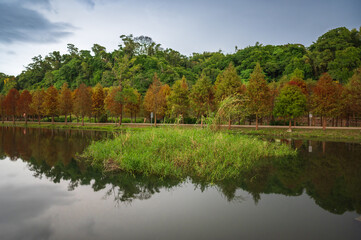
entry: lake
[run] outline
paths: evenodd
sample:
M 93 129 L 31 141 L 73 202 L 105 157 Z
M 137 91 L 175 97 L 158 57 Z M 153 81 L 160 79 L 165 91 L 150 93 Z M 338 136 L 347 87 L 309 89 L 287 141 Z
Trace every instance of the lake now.
M 274 139 L 281 144 L 289 144 L 299 152 L 299 157 L 284 165 L 275 165 L 270 163 L 257 169 L 252 169 L 242 179 L 214 184 L 208 184 L 192 178 L 182 182 L 172 179 L 160 179 L 156 177 L 134 176 L 128 174 L 104 175 L 74 160 L 75 153 L 80 153 L 94 140 L 98 140 L 114 136 L 109 132 L 72 130 L 36 129 L 0 127 L 0 240 L 15 239 L 201 239 L 361 239 L 361 143 L 325 142 L 301 140 Z

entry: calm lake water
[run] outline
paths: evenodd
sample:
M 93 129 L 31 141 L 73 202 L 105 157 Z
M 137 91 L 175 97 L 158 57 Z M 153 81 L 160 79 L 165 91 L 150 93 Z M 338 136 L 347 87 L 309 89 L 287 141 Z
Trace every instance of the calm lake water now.
M 282 166 L 269 164 L 252 170 L 242 179 L 215 185 L 208 185 L 193 179 L 182 182 L 151 177 L 136 177 L 125 174 L 114 176 L 105 176 L 72 160 L 75 154 L 82 151 L 91 141 L 113 136 L 112 133 L 88 131 L 64 130 L 32 129 L 0 127 L 0 239 L 32 239 L 36 240 L 47 239 L 356 239 L 361 240 L 361 144 L 291 140 L 281 140 L 286 144 L 290 144 L 299 150 L 300 158 Z

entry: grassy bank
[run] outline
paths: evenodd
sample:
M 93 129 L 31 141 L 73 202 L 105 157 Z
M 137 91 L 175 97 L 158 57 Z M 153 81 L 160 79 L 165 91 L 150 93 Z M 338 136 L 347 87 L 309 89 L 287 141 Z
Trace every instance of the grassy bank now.
M 276 160 L 274 159 L 287 161 L 289 157 L 296 157 L 296 151 L 287 146 L 260 140 L 251 136 L 237 135 L 224 132 L 215 132 L 205 129 L 154 128 L 145 131 L 127 132 L 121 134 L 114 139 L 97 142 L 93 142 L 77 159 L 86 161 L 94 167 L 102 171 L 123 171 L 135 174 L 155 175 L 163 177 L 167 177 L 184 178 L 188 176 L 195 177 L 214 182 L 226 179 L 236 178 L 242 175 L 242 172 L 258 164 L 263 161 Z
M 361 130 L 349 130 L 331 129 L 327 129 L 324 131 L 321 129 L 292 129 L 292 132 L 287 132 L 287 129 L 267 128 L 260 129 L 256 131 L 255 129 L 251 128 L 239 128 L 233 131 L 243 134 L 258 136 L 267 136 L 279 138 L 294 138 L 311 140 L 326 141 L 344 141 L 361 142 Z

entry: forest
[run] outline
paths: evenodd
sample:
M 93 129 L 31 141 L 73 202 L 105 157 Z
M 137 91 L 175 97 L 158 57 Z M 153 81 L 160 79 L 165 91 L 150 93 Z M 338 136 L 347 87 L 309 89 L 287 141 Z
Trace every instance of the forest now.
M 177 119 L 185 123 L 202 122 L 208 117 L 218 116 L 220 120 L 229 124 L 250 122 L 273 124 L 283 124 L 300 119 L 308 119 L 307 125 L 314 125 L 309 116 L 318 117 L 322 125 L 349 126 L 351 122 L 355 125 L 361 112 L 361 30 L 340 27 L 329 31 L 318 38 L 316 42 L 307 47 L 300 44 L 268 45 L 257 44 L 241 49 L 236 48 L 234 53 L 226 54 L 221 51 L 198 53 L 186 56 L 172 49 L 164 49 L 149 37 L 143 36 L 122 35 L 120 47 L 112 52 L 107 52 L 105 47 L 94 44 L 91 50 L 80 50 L 72 44 L 68 44 L 68 53 L 64 54 L 55 51 L 44 57 L 37 55 L 19 76 L 10 76 L 0 72 L 0 113 L 2 120 L 37 118 L 39 122 L 45 117 L 59 120 L 61 115 L 66 122 L 72 120 L 72 115 L 78 118 L 93 118 L 95 122 L 107 122 L 109 116 L 119 118 L 120 124 L 125 113 L 136 121 L 136 115 L 148 118 L 153 111 L 154 118 L 165 122 Z

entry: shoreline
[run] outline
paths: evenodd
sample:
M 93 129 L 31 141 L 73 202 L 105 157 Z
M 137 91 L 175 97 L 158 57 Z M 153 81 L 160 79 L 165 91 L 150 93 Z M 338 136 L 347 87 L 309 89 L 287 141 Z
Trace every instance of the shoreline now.
M 292 132 L 287 132 L 288 126 L 278 126 L 260 125 L 259 130 L 255 130 L 255 125 L 232 125 L 230 130 L 227 129 L 229 125 L 221 125 L 222 131 L 229 131 L 246 135 L 250 135 L 264 137 L 276 137 L 289 138 L 325 141 L 344 141 L 361 142 L 361 127 L 328 127 L 324 132 L 321 127 L 300 126 L 292 127 Z M 84 123 L 84 126 L 81 126 L 81 123 L 69 123 L 66 125 L 62 122 L 56 122 L 52 124 L 48 122 L 41 122 L 40 125 L 36 122 L 28 122 L 27 126 L 24 122 L 18 122 L 14 125 L 9 120 L 3 124 L 0 122 L 0 126 L 7 127 L 37 128 L 58 129 L 90 130 L 103 131 L 119 131 L 129 129 L 146 129 L 153 128 L 155 125 L 148 123 L 124 123 L 120 126 L 113 123 Z M 157 127 L 169 127 L 200 128 L 201 124 L 157 124 Z

